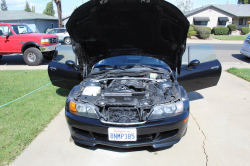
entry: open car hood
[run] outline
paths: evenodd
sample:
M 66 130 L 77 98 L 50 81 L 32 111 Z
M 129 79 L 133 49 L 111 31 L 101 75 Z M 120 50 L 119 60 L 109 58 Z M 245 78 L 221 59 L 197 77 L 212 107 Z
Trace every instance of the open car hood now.
M 189 27 L 189 22 L 180 10 L 172 4 L 162 0 L 91 0 L 75 10 L 68 21 L 66 27 L 71 37 L 75 42 L 75 44 L 79 50 L 74 52 L 77 53 L 80 65 L 85 65 L 90 68 L 99 61 L 107 58 L 122 55 L 142 55 L 156 58 L 161 60 L 168 64 L 174 72 L 177 68 L 180 75 L 182 56 L 185 51 L 187 34 Z

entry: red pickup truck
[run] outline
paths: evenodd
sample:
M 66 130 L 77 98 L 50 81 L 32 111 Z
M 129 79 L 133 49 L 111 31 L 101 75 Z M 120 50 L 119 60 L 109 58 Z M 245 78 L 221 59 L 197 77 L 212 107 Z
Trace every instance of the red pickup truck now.
M 16 23 L 0 23 L 0 59 L 1 59 L 3 55 L 9 55 L 15 53 L 22 53 L 23 55 L 24 60 L 27 65 L 34 66 L 38 65 L 42 62 L 43 58 L 50 60 L 57 54 L 57 48 L 61 45 L 59 42 L 58 37 L 57 35 L 41 33 L 34 33 L 26 24 Z

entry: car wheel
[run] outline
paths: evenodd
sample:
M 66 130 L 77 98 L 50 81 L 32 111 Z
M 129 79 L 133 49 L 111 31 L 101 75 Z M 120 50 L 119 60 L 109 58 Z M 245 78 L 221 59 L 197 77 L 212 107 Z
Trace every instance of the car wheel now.
M 2 55 L 0 55 L 0 60 L 2 57 Z
M 45 52 L 43 53 L 43 57 L 48 60 L 52 60 L 53 59 L 54 51 L 49 51 L 51 52 Z
M 27 49 L 26 49 L 23 55 L 24 60 L 27 65 L 31 66 L 35 66 L 39 65 L 42 61 L 43 60 L 43 56 L 40 50 L 36 48 L 32 47 Z
M 71 44 L 71 38 L 67 37 L 64 39 L 64 43 L 68 45 Z

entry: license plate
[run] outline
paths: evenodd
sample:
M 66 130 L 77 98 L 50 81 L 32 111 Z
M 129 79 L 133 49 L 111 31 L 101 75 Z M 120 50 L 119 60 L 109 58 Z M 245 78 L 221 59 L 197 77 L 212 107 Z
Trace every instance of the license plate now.
M 112 128 L 112 127 L 108 129 L 109 139 L 111 141 L 136 141 L 137 139 L 137 132 L 136 128 Z

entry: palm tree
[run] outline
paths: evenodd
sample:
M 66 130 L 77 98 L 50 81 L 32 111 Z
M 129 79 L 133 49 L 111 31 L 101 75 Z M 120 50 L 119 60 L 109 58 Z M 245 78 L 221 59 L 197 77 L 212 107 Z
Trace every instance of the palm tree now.
M 58 25 L 60 29 L 62 26 L 62 11 L 61 4 L 61 0 L 52 0 L 56 3 L 58 15 Z

